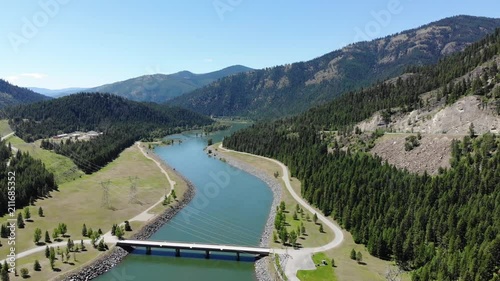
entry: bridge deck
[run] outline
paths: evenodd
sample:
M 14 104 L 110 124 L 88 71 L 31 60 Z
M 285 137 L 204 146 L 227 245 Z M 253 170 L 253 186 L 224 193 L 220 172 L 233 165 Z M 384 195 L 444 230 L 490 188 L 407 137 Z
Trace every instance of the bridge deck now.
M 134 240 L 119 240 L 117 243 L 118 246 L 146 247 L 157 248 L 167 248 L 174 249 L 195 250 L 208 251 L 229 252 L 238 253 L 257 254 L 262 256 L 266 256 L 270 255 L 271 251 L 269 248 L 250 247 L 242 246 L 221 245 L 211 244 L 186 243 L 178 242 L 156 241 Z

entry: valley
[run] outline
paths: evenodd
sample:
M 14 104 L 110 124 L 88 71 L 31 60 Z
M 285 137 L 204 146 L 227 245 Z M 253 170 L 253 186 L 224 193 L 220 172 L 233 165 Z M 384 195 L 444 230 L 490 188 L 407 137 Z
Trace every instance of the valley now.
M 272 57 L 295 51 L 293 43 L 277 52 L 270 37 L 258 57 L 252 57 L 250 48 L 230 49 L 241 43 L 236 39 L 224 44 L 225 55 L 212 56 L 213 49 L 200 51 L 205 31 L 210 33 L 209 20 L 183 39 L 171 36 L 160 44 L 150 44 L 151 54 L 138 44 L 129 47 L 144 50 L 133 54 L 156 62 L 165 56 L 174 65 L 180 61 L 203 71 L 182 71 L 169 74 L 154 73 L 91 88 L 69 87 L 59 81 L 57 91 L 42 87 L 23 88 L 11 81 L 44 81 L 48 86 L 58 79 L 46 74 L 20 71 L 0 80 L 0 280 L 100 280 L 184 280 L 251 281 L 378 280 L 403 281 L 500 280 L 500 23 L 498 18 L 457 15 L 361 42 L 354 42 L 311 59 L 253 69 L 233 62 L 237 59 L 274 61 Z M 252 3 L 232 4 L 225 19 L 219 11 L 218 39 L 243 27 L 222 26 L 224 19 L 231 22 Z M 132 77 L 137 71 L 121 69 L 117 63 L 113 69 L 119 76 L 100 74 L 107 77 Z M 166 50 L 183 49 L 174 60 Z M 118 58 L 125 65 L 133 58 Z M 184 30 L 185 25 L 174 25 L 175 29 Z M 321 38 L 328 38 L 324 29 Z

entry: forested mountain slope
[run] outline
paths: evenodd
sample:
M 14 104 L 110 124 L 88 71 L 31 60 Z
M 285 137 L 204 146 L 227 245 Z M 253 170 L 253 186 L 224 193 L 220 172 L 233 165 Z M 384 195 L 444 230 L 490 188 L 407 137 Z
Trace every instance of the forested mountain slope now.
M 423 106 L 425 102 L 421 95 L 436 90 L 447 105 L 466 95 L 475 94 L 483 97 L 485 103 L 497 105 L 499 100 L 495 86 L 499 84 L 498 64 L 491 64 L 486 74 L 469 80 L 456 80 L 482 64 L 495 62 L 500 53 L 500 32 L 498 28 L 493 34 L 458 53 L 442 60 L 436 65 L 412 68 L 410 73 L 395 80 L 379 83 L 372 87 L 340 97 L 327 104 L 310 110 L 299 116 L 270 123 L 260 123 L 239 132 L 223 141 L 226 147 L 279 159 L 288 165 L 293 175 L 301 180 L 303 196 L 310 202 L 335 219 L 352 234 L 356 242 L 365 244 L 372 255 L 387 259 L 393 259 L 403 268 L 412 270 L 412 280 L 499 280 L 500 276 L 500 183 L 500 137 L 489 133 L 477 137 L 472 134 L 452 143 L 451 168 L 431 177 L 427 174 L 419 175 L 398 169 L 379 158 L 366 153 L 350 149 L 342 150 L 336 140 L 325 142 L 323 129 L 336 129 L 346 134 L 351 134 L 353 125 L 381 110 L 386 119 L 390 119 L 394 108 L 405 111 Z
M 9 123 L 18 136 L 29 142 L 39 139 L 51 137 L 58 134 L 92 130 L 105 133 L 92 141 L 68 141 L 57 143 L 45 144 L 44 148 L 52 149 L 73 159 L 80 168 L 87 173 L 94 172 L 118 156 L 121 151 L 141 138 L 148 138 L 152 136 L 161 137 L 171 133 L 212 123 L 212 119 L 184 109 L 150 103 L 143 103 L 131 101 L 124 98 L 109 94 L 95 93 L 82 93 L 44 102 L 10 108 L 6 111 L 10 119 Z
M 51 99 L 49 97 L 36 93 L 26 88 L 22 88 L 11 84 L 4 80 L 0 79 L 0 109 L 4 108 L 8 106 L 20 104 L 26 104 L 44 100 Z
M 161 74 L 147 75 L 97 87 L 85 90 L 89 92 L 102 92 L 114 94 L 136 101 L 140 101 L 162 103 L 209 84 L 221 78 L 232 75 L 251 71 L 253 69 L 240 65 L 235 65 L 213 72 L 201 74 L 197 74 L 187 71 L 183 71 L 169 75 Z
M 367 42 L 360 42 L 309 61 L 274 67 L 231 76 L 173 100 L 172 103 L 207 115 L 226 116 L 240 115 L 256 118 L 285 116 L 299 113 L 314 105 L 328 101 L 344 92 L 368 86 L 376 81 L 399 75 L 408 65 L 422 65 L 434 63 L 443 56 L 462 50 L 466 46 L 480 39 L 500 25 L 500 19 L 495 19 L 466 16 L 458 16 L 441 20 L 421 27 L 383 38 Z

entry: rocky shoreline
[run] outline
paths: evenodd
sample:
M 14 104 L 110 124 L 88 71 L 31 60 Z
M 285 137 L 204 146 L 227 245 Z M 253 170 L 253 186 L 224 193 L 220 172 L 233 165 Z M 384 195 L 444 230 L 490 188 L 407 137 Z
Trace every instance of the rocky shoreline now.
M 118 264 L 130 253 L 121 247 L 115 247 L 104 255 L 93 261 L 89 265 L 85 266 L 76 273 L 71 273 L 58 279 L 58 280 L 71 281 L 84 281 L 93 279 L 105 273 Z M 180 177 L 187 182 L 188 188 L 184 195 L 177 205 L 169 208 L 142 227 L 140 231 L 133 235 L 130 239 L 145 240 L 152 236 L 159 229 L 170 220 L 191 201 L 195 194 L 195 190 L 193 184 L 188 180 L 178 173 L 175 173 Z
M 274 222 L 276 214 L 276 209 L 281 200 L 282 186 L 278 179 L 268 175 L 266 172 L 249 164 L 235 158 L 227 154 L 219 155 L 219 151 L 213 151 L 216 158 L 223 159 L 230 165 L 253 175 L 265 182 L 271 190 L 273 194 L 273 200 L 268 219 L 261 237 L 260 247 L 269 247 L 270 240 L 272 236 L 274 228 Z M 270 256 L 258 260 L 255 264 L 255 268 L 256 276 L 259 281 L 269 281 L 273 280 L 269 269 Z
M 235 158 L 225 153 L 224 157 L 216 156 L 219 159 L 223 158 L 230 165 L 253 175 L 265 182 L 269 187 L 273 194 L 273 199 L 270 213 L 260 240 L 259 247 L 268 247 L 274 228 L 274 222 L 276 214 L 276 208 L 279 204 L 281 200 L 282 187 L 278 179 L 272 177 L 262 170 Z M 84 281 L 91 280 L 105 273 L 120 263 L 130 252 L 120 247 L 115 247 L 107 253 L 85 266 L 76 273 L 70 273 L 57 279 L 63 281 Z M 187 182 L 188 188 L 183 197 L 176 206 L 168 209 L 142 227 L 140 231 L 133 235 L 130 239 L 145 240 L 152 236 L 155 232 L 170 220 L 190 202 L 196 193 L 193 184 L 180 174 L 174 171 L 182 179 Z M 255 262 L 255 272 L 258 281 L 269 281 L 273 280 L 269 268 L 270 257 L 265 257 Z M 168 166 L 163 161 L 162 165 Z

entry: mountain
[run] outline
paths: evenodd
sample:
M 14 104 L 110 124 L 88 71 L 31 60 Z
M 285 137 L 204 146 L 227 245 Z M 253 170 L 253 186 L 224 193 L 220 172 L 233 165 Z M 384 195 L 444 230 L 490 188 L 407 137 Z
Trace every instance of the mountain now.
M 213 123 L 212 119 L 185 109 L 152 103 L 136 102 L 115 95 L 98 93 L 80 93 L 47 101 L 7 108 L 6 113 L 9 118 L 9 124 L 19 137 L 29 142 L 42 138 L 42 148 L 53 150 L 72 159 L 78 167 L 87 173 L 92 173 L 97 171 L 113 160 L 125 149 L 140 139 L 150 140 L 154 137 L 160 137 L 190 129 L 196 128 Z M 103 133 L 87 141 L 78 139 L 83 133 L 77 133 L 78 137 L 58 141 L 54 139 L 44 140 L 56 135 L 65 133 L 82 132 L 92 131 Z
M 261 122 L 240 131 L 224 139 L 224 147 L 278 159 L 288 166 L 292 174 L 300 180 L 302 196 L 326 215 L 330 216 L 351 233 L 356 243 L 364 244 L 372 255 L 395 262 L 402 269 L 411 271 L 411 280 L 500 280 L 500 190 L 499 186 L 500 164 L 500 135 L 490 133 L 498 130 L 500 117 L 500 28 L 480 41 L 470 45 L 465 50 L 444 58 L 434 65 L 411 67 L 402 75 L 341 96 L 296 116 L 271 122 Z M 430 153 L 422 149 L 413 154 L 405 154 L 435 137 L 448 139 L 449 167 L 441 168 L 433 176 L 424 171 L 420 174 L 409 172 L 407 162 L 419 162 L 425 165 L 441 157 L 442 153 L 432 153 L 432 148 L 439 144 L 431 141 L 426 148 Z M 387 149 L 400 151 L 406 163 L 399 167 L 372 153 L 373 146 L 381 142 L 385 137 L 389 145 Z M 377 114 L 381 117 L 376 123 L 376 131 L 364 132 L 357 127 L 363 119 L 366 123 Z M 468 125 L 465 134 L 455 136 L 457 125 Z M 383 136 L 383 130 L 399 129 L 404 130 Z M 485 128 L 478 127 L 482 134 L 476 132 L 476 122 L 484 122 Z M 466 114 L 481 111 L 481 115 Z M 467 99 L 475 102 L 467 106 Z M 492 122 L 477 119 L 490 118 Z M 434 131 L 437 124 L 441 130 Z
M 89 89 L 86 91 L 93 92 L 103 92 L 115 94 L 135 101 L 142 101 L 162 103 L 176 97 L 192 91 L 196 89 L 209 84 L 221 78 L 239 73 L 251 71 L 253 69 L 240 65 L 234 65 L 214 72 L 203 74 L 195 74 L 188 71 L 183 71 L 173 74 L 168 75 L 162 74 L 147 75 Z
M 55 89 L 57 90 L 42 88 L 32 87 L 28 87 L 29 89 L 33 91 L 47 96 L 54 97 L 58 97 L 76 93 L 80 92 L 84 92 L 88 88 L 73 88 Z
M 462 50 L 468 45 L 480 39 L 500 25 L 500 19 L 466 16 L 456 16 L 431 23 L 421 27 L 371 41 L 355 43 L 312 60 L 243 73 L 224 78 L 207 86 L 172 100 L 171 103 L 208 115 L 225 116 L 246 116 L 254 118 L 286 116 L 299 113 L 314 105 L 328 101 L 345 92 L 368 86 L 374 82 L 398 75 L 409 65 L 424 65 L 434 63 L 444 56 Z
M 8 82 L 4 80 L 0 79 L 0 109 L 8 106 L 20 104 L 26 104 L 50 99 L 49 97 L 42 95 L 31 90 L 13 85 Z
M 141 131 L 147 131 L 151 128 L 182 127 L 200 124 L 207 124 L 213 122 L 207 117 L 181 108 L 157 104 L 131 101 L 122 97 L 110 94 L 96 93 L 80 93 L 47 101 L 7 108 L 6 113 L 10 120 L 10 125 L 18 136 L 29 142 L 42 138 L 47 138 L 62 133 L 68 133 L 79 130 L 87 131 L 91 130 L 106 131 L 111 127 L 124 125 L 141 127 Z

